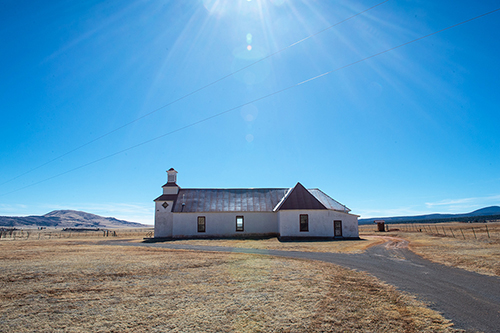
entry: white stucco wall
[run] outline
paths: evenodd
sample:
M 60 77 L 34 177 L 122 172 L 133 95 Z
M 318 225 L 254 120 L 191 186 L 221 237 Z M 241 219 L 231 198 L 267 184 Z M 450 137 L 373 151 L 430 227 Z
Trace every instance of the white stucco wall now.
M 173 224 L 172 237 L 176 238 L 196 236 L 197 237 L 226 236 L 224 237 L 247 235 L 257 235 L 276 234 L 278 231 L 277 214 L 273 212 L 197 212 L 195 213 L 174 213 L 173 216 L 174 223 Z M 206 226 L 206 232 L 197 232 L 197 216 L 205 216 Z M 236 216 L 244 216 L 244 231 L 236 231 Z
M 354 237 L 352 238 L 359 237 L 357 216 L 351 214 L 329 210 L 283 210 L 278 212 L 278 229 L 281 237 L 334 237 L 334 221 L 338 220 L 342 221 L 342 236 L 347 238 Z M 309 223 L 309 231 L 305 232 L 300 232 L 300 223 L 299 219 L 301 214 L 307 214 Z
M 156 201 L 155 204 L 155 218 L 154 237 L 158 238 L 165 237 L 172 237 L 173 217 L 173 213 L 171 212 L 173 205 L 173 201 Z M 164 202 L 169 203 L 167 209 L 162 206 Z

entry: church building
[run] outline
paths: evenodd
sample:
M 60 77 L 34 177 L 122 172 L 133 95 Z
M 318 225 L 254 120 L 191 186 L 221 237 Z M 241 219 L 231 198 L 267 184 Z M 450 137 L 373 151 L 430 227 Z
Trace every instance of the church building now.
M 317 188 L 307 189 L 299 183 L 290 188 L 197 188 L 183 189 L 177 185 L 177 171 L 171 168 L 168 172 L 167 182 L 163 187 L 163 194 L 155 199 L 155 226 L 154 237 L 167 239 L 271 237 L 276 235 L 280 240 L 293 239 L 358 239 L 358 215 L 350 214 L 350 209 L 335 200 Z

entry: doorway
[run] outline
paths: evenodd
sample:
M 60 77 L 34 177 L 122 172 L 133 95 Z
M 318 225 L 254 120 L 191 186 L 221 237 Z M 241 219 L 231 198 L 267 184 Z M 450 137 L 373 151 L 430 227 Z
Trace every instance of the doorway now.
M 334 237 L 342 237 L 342 221 L 338 220 L 335 220 L 334 223 Z

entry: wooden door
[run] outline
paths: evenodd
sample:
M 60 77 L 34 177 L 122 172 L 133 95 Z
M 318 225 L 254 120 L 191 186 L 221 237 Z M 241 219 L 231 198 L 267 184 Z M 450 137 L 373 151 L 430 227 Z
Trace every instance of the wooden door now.
M 338 220 L 335 220 L 334 223 L 334 236 L 337 237 L 342 237 L 342 221 Z

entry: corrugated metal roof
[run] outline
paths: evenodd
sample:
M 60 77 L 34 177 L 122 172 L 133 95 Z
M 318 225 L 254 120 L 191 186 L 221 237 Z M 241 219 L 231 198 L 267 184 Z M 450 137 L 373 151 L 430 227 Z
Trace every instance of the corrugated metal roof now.
M 320 190 L 318 189 L 308 189 L 309 192 L 315 197 L 328 209 L 329 209 L 348 212 L 351 210 L 350 209 L 336 201 L 326 194 Z
M 251 188 L 247 189 L 180 189 L 178 195 L 172 194 L 159 196 L 155 201 L 174 201 L 173 212 L 229 212 L 248 211 L 263 212 L 277 210 L 281 209 L 286 200 L 285 195 L 295 188 L 260 188 L 256 189 Z M 330 197 L 319 189 L 306 189 L 311 194 L 326 208 L 339 211 L 349 212 L 351 210 Z M 307 208 L 316 209 L 321 209 L 321 207 L 315 208 L 296 203 L 298 208 L 303 209 Z M 282 201 L 280 206 L 277 205 Z M 289 207 L 287 209 L 294 209 Z
M 180 189 L 177 197 L 177 201 L 174 203 L 173 212 L 219 212 L 240 211 L 271 212 L 284 196 L 288 189 L 270 189 L 261 188 L 257 189 Z

